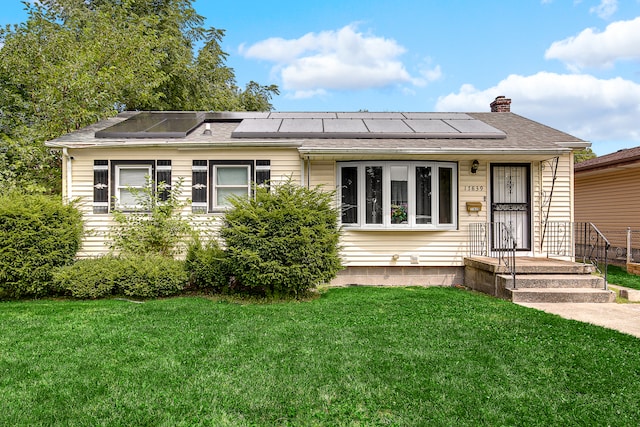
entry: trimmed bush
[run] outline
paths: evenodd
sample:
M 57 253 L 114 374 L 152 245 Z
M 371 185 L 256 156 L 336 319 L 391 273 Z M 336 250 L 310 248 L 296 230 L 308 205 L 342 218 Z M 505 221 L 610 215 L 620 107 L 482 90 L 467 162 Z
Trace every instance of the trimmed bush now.
M 63 204 L 60 198 L 50 196 L 12 194 L 0 197 L 0 298 L 40 297 L 51 293 L 52 270 L 56 267 L 71 264 L 80 246 L 83 229 L 81 212 L 72 204 Z
M 189 245 L 185 262 L 185 267 L 189 276 L 190 286 L 196 289 L 206 289 L 216 291 L 221 291 L 225 290 L 229 283 L 229 275 L 226 260 L 226 255 L 216 242 L 212 240 L 204 244 L 198 239 L 197 239 Z
M 115 294 L 118 286 L 118 280 L 121 275 L 120 260 L 112 256 L 105 256 L 100 258 L 84 259 L 78 260 L 75 264 L 68 266 L 56 269 L 53 275 L 53 285 L 59 293 L 69 295 L 77 298 L 88 299 L 93 299 L 105 297 Z
M 255 198 L 232 198 L 232 209 L 225 213 L 221 236 L 225 240 L 229 272 L 241 285 L 269 295 L 297 296 L 333 278 L 340 269 L 338 211 L 333 207 L 335 192 L 324 192 L 319 188 L 310 189 L 296 185 L 289 180 L 270 189 L 257 187 Z
M 77 298 L 90 299 L 118 295 L 146 298 L 175 295 L 181 292 L 188 283 L 188 277 L 184 267 L 184 262 L 155 254 L 147 255 L 131 255 L 124 257 L 106 256 L 99 258 L 79 260 L 74 265 L 59 269 L 55 272 L 54 279 L 56 288 L 66 294 Z

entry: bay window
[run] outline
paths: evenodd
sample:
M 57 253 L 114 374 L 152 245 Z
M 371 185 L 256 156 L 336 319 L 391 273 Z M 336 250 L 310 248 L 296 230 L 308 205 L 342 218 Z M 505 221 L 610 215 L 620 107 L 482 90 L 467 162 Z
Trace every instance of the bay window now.
M 386 162 L 338 162 L 339 197 L 341 208 L 341 222 L 346 227 L 382 229 L 455 229 L 457 225 L 457 164 L 452 162 L 411 162 L 390 161 Z

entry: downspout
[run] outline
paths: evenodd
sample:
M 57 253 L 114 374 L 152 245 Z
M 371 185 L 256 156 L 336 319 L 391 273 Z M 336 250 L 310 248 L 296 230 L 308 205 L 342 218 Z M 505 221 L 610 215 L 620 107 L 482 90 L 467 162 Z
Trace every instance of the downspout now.
M 67 191 L 62 195 L 66 198 L 66 202 L 70 202 L 72 199 L 72 157 L 68 155 L 68 150 L 65 146 L 63 149 L 63 159 L 65 162 L 65 173 L 66 171 L 65 178 L 64 187 Z
M 306 171 L 307 179 L 306 177 L 307 185 L 307 189 L 311 188 L 310 187 L 310 159 L 308 156 L 306 159 Z

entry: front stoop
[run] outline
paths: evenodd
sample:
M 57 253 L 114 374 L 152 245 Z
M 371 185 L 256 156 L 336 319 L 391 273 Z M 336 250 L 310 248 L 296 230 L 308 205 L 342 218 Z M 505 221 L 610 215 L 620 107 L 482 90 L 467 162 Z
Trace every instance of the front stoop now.
M 590 274 L 534 274 L 516 275 L 516 287 L 514 289 L 512 277 L 507 275 L 496 275 L 498 287 L 503 292 L 505 297 L 514 302 L 542 302 L 551 303 L 555 302 L 590 303 L 607 303 L 615 301 L 615 293 L 604 288 L 604 278 Z
M 603 289 L 575 288 L 519 288 L 517 289 L 507 289 L 506 292 L 511 295 L 509 299 L 513 302 L 542 303 L 612 303 L 615 299 L 615 295 L 612 291 Z
M 615 292 L 605 289 L 605 283 L 603 278 L 592 274 L 593 266 L 567 261 L 544 258 L 517 258 L 516 263 L 516 280 L 514 285 L 511 275 L 504 274 L 504 268 L 498 264 L 496 260 L 475 257 L 475 259 L 465 259 L 465 285 L 473 289 L 501 298 L 517 302 L 532 302 L 561 303 L 565 302 L 582 303 L 609 303 L 615 301 Z

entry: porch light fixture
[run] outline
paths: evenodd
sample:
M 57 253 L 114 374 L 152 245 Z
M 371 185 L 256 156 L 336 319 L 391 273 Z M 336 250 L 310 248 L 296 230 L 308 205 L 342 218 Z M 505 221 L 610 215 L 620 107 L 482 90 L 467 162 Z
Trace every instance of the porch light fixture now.
M 476 173 L 479 167 L 479 161 L 477 160 L 473 160 L 471 167 L 471 173 L 474 174 Z

